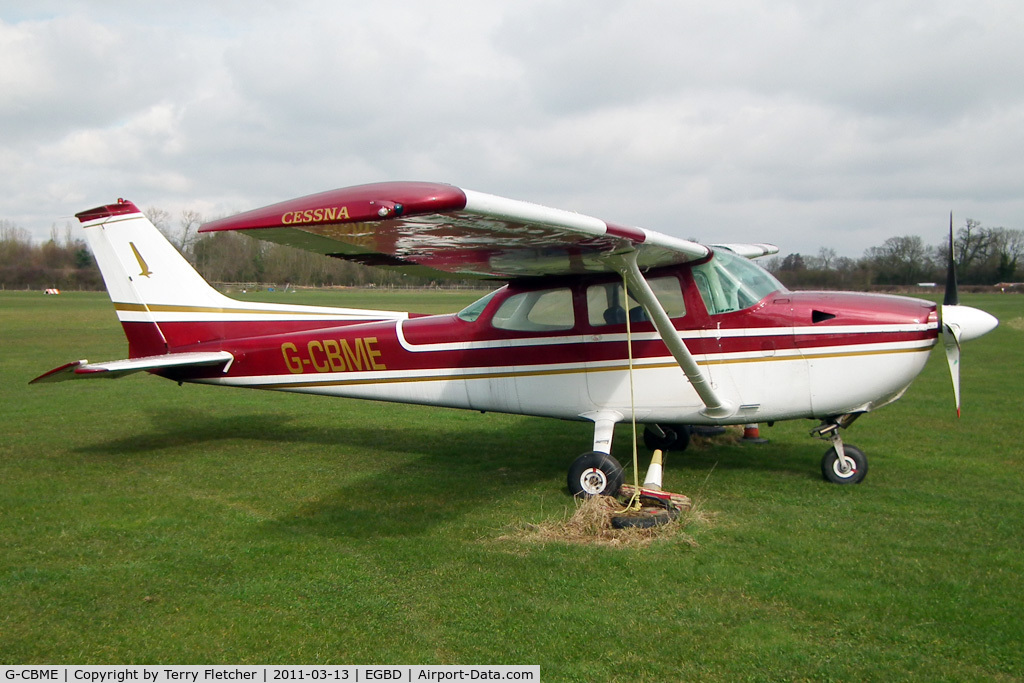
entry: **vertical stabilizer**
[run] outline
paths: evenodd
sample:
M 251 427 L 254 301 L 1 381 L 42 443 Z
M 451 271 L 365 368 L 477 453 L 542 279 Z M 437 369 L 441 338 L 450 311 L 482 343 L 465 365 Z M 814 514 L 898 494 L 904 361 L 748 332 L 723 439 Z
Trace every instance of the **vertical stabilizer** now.
M 75 216 L 82 222 L 89 243 L 98 262 L 109 293 L 119 312 L 145 312 L 149 306 L 177 306 L 181 305 L 219 307 L 233 301 L 213 289 L 133 203 L 120 199 L 118 204 L 101 207 L 80 213 Z M 125 316 L 131 319 L 137 316 Z
M 157 355 L 169 352 L 172 346 L 161 329 L 158 314 L 176 310 L 220 308 L 232 301 L 212 288 L 132 202 L 119 199 L 117 204 L 99 207 L 77 214 L 98 264 L 111 299 L 128 338 L 130 357 Z

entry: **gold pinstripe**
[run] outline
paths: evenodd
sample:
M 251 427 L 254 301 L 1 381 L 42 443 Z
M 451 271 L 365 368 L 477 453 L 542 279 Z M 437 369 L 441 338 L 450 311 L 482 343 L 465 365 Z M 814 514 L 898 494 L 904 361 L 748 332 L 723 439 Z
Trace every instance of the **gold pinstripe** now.
M 525 377 L 555 376 L 588 373 L 625 371 L 629 369 L 627 364 L 605 367 L 577 367 L 552 370 L 510 371 L 463 375 L 452 374 L 410 377 L 401 377 L 270 383 L 246 386 L 275 389 L 367 385 L 487 379 L 501 379 Z M 739 364 L 758 362 L 773 362 L 815 360 L 831 358 L 886 355 L 910 353 L 929 353 L 931 346 L 905 349 L 887 349 L 846 353 L 836 352 L 784 357 L 723 359 L 697 362 L 700 366 Z M 664 369 L 678 367 L 675 361 L 634 365 L 635 370 Z
M 274 310 L 235 308 L 205 307 L 180 305 L 154 304 L 114 303 L 115 310 L 129 312 L 198 313 L 241 314 L 284 315 L 290 314 L 306 316 L 315 316 L 334 317 L 343 316 L 349 314 L 338 312 L 325 312 L 298 310 Z

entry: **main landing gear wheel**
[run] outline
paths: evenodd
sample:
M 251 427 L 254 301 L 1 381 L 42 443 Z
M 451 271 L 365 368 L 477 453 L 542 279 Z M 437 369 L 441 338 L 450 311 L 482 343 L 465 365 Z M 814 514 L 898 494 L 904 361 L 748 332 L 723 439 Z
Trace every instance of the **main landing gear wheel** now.
M 618 492 L 623 482 L 623 468 L 615 458 L 605 453 L 594 451 L 582 455 L 574 461 L 568 472 L 567 484 L 570 494 L 576 497 L 591 497 L 600 495 L 613 496 Z
M 658 434 L 657 430 L 649 425 L 645 426 L 643 437 L 645 448 L 651 451 L 657 450 L 679 452 L 685 450 L 690 443 L 691 430 L 689 425 L 681 424 L 673 424 L 671 425 L 658 425 L 663 434 Z
M 861 450 L 851 445 L 844 445 L 844 453 L 847 458 L 853 461 L 851 468 L 844 472 L 840 464 L 837 452 L 834 446 L 824 453 L 821 464 L 822 474 L 825 480 L 837 484 L 859 484 L 865 477 L 868 470 L 867 458 Z

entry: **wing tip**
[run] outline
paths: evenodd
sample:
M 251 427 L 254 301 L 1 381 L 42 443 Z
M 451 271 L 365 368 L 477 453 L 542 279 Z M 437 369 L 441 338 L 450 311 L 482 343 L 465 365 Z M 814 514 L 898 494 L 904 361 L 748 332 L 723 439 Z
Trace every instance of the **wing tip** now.
M 725 243 L 709 245 L 715 249 L 724 249 L 735 253 L 749 259 L 754 259 L 779 253 L 779 247 L 775 245 L 766 243 Z
M 287 200 L 205 223 L 198 229 L 201 233 L 272 228 L 292 228 L 305 229 L 324 225 L 381 221 L 399 216 L 460 210 L 466 206 L 467 198 L 464 190 L 456 186 L 442 183 L 419 181 L 388 181 L 340 188 Z

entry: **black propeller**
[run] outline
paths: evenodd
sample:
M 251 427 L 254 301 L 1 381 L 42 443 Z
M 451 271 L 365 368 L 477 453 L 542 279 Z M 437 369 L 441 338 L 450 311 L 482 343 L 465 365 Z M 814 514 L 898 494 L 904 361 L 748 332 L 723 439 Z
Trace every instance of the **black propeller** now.
M 959 305 L 957 281 L 954 253 L 954 248 L 953 215 L 951 211 L 950 215 L 949 236 L 949 249 L 947 263 L 947 275 L 943 305 Z
M 947 280 L 943 303 L 940 309 L 940 330 L 952 381 L 958 418 L 961 412 L 960 389 L 960 363 L 961 341 L 973 339 L 981 336 L 998 326 L 998 320 L 984 311 L 959 304 L 957 281 L 954 254 L 953 227 L 953 217 L 950 213 L 949 250 L 947 265 Z

